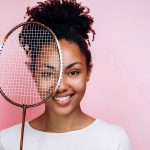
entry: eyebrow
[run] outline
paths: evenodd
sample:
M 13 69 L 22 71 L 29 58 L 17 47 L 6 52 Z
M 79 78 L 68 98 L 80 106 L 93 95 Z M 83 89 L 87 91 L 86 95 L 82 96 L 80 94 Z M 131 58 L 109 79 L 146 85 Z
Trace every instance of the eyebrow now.
M 40 66 L 45 67 L 46 67 L 46 68 L 54 70 L 55 69 L 54 66 L 52 66 L 47 64 L 43 64 Z
M 45 67 L 46 67 L 46 68 L 54 70 L 55 68 L 55 67 L 47 64 L 43 64 L 40 66 Z M 81 64 L 80 62 L 75 62 L 71 64 L 66 67 L 65 69 L 69 69 L 73 67 L 74 65 L 78 64 L 82 65 Z
M 71 64 L 66 67 L 65 69 L 68 69 L 72 67 L 77 64 L 81 64 L 80 65 L 82 64 L 79 62 L 75 62 Z

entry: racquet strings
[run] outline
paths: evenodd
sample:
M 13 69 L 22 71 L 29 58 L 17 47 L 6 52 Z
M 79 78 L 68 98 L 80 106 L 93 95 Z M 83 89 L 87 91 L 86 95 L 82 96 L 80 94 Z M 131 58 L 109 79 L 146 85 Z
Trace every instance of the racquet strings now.
M 39 24 L 33 23 L 24 24 L 19 26 L 11 31 L 7 37 L 0 55 L 0 62 L 1 66 L 0 73 L 0 86 L 3 93 L 10 101 L 22 106 L 23 105 L 31 106 L 39 104 L 47 99 L 52 96 L 55 92 L 57 88 L 60 81 L 61 75 L 62 64 L 61 55 L 58 43 L 56 38 L 52 32 L 43 26 Z

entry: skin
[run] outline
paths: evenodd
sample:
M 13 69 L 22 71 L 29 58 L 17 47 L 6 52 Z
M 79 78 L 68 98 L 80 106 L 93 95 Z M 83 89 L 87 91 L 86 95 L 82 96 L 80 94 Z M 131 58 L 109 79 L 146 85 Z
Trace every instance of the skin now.
M 87 71 L 86 61 L 85 56 L 81 53 L 80 49 L 76 43 L 68 41 L 64 39 L 60 40 L 60 42 L 59 40 L 63 55 L 63 75 L 60 87 L 59 87 L 55 97 L 58 97 L 71 96 L 67 101 L 67 103 L 61 104 L 59 104 L 56 100 L 52 100 L 48 101 L 45 105 L 45 110 L 43 114 L 37 118 L 29 122 L 31 126 L 35 129 L 46 132 L 66 132 L 70 131 L 77 130 L 84 128 L 91 124 L 95 119 L 82 112 L 80 105 L 80 103 L 85 93 L 86 87 L 86 85 L 90 78 L 90 71 Z M 46 92 L 49 87 L 44 87 L 42 83 L 45 81 L 41 81 L 40 77 L 35 77 L 41 92 L 42 93 Z M 41 54 L 38 59 L 42 59 L 42 61 L 46 62 L 51 59 L 51 55 L 50 53 L 46 53 L 46 55 L 41 53 Z

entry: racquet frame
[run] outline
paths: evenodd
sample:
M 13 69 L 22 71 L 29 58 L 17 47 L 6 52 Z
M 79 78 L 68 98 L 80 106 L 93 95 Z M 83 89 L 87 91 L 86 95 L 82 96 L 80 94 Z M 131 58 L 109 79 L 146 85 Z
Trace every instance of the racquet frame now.
M 62 77 L 63 69 L 63 65 L 62 52 L 60 46 L 60 45 L 57 38 L 51 29 L 43 24 L 38 22 L 32 21 L 28 22 L 24 22 L 19 24 L 13 28 L 8 32 L 4 38 L 2 43 L 0 47 L 0 55 L 1 55 L 3 47 L 5 46 L 5 43 L 11 34 L 17 29 L 22 26 L 30 24 L 36 24 L 40 26 L 41 26 L 47 30 L 51 33 L 53 37 L 56 42 L 58 49 L 59 53 L 60 67 L 59 65 L 60 69 L 59 76 L 57 84 L 54 90 L 53 94 L 51 94 L 43 100 L 42 101 L 32 105 L 30 104 L 31 105 L 23 104 L 19 104 L 15 102 L 11 99 L 8 97 L 7 96 L 3 91 L 1 87 L 0 88 L 0 92 L 3 97 L 10 103 L 14 105 L 22 108 L 23 109 L 22 120 L 21 134 L 20 143 L 20 150 L 24 149 L 23 148 L 24 129 L 25 123 L 26 109 L 29 108 L 38 106 L 44 103 L 53 97 L 57 90 L 60 84 Z

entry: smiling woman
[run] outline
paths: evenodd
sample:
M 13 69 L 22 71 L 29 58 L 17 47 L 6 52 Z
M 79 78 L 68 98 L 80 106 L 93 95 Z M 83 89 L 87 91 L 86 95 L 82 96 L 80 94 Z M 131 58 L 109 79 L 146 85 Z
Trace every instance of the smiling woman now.
M 45 103 L 45 110 L 43 114 L 25 124 L 24 150 L 47 150 L 51 149 L 56 150 L 67 150 L 65 149 L 74 150 L 78 150 L 82 148 L 84 150 L 130 150 L 130 145 L 126 134 L 123 129 L 117 126 L 109 124 L 99 119 L 96 119 L 83 112 L 81 108 L 80 103 L 85 93 L 88 80 L 89 82 L 92 65 L 91 53 L 89 49 L 90 43 L 88 33 L 92 32 L 94 40 L 95 31 L 92 29 L 93 19 L 89 14 L 89 9 L 76 2 L 76 0 L 47 0 L 47 1 L 38 3 L 37 7 L 29 8 L 27 9 L 28 21 L 35 21 L 43 24 L 50 28 L 54 32 L 58 39 L 62 50 L 63 60 L 63 74 L 61 83 L 55 95 L 50 100 Z M 45 52 L 45 47 L 42 47 L 36 58 L 40 63 L 31 70 L 37 86 L 39 95 L 43 100 L 43 96 L 47 94 L 51 88 L 51 78 L 54 76 L 58 76 L 54 73 L 57 72 L 53 63 L 51 50 Z M 20 135 L 20 124 L 4 130 L 0 133 L 0 150 L 14 150 L 18 149 L 19 142 L 18 138 Z M 31 61 L 31 66 L 33 66 L 35 62 Z M 36 72 L 41 72 L 37 76 Z
M 60 116 L 64 117 L 64 115 L 68 117 L 67 121 L 69 118 L 73 120 L 77 118 L 72 117 L 72 115 L 77 117 L 78 120 L 78 115 L 79 113 L 82 121 L 82 115 L 84 119 L 80 106 L 80 102 L 84 95 L 86 87 L 86 83 L 89 79 L 90 75 L 90 71 L 87 71 L 87 69 L 85 57 L 80 51 L 80 49 L 78 45 L 76 43 L 63 39 L 59 41 L 60 43 L 61 48 L 63 52 L 64 66 L 64 71 L 63 76 L 60 87 L 59 87 L 57 92 L 54 98 L 54 100 L 50 101 L 46 104 L 46 106 L 51 114 L 53 113 L 53 117 L 56 119 L 58 118 L 56 117 L 54 117 L 55 115 L 56 114 Z

